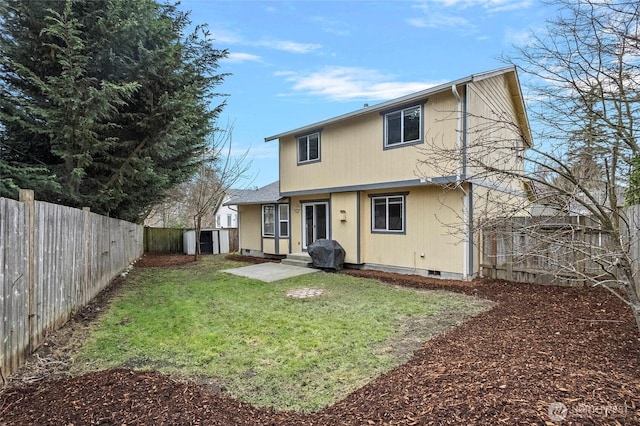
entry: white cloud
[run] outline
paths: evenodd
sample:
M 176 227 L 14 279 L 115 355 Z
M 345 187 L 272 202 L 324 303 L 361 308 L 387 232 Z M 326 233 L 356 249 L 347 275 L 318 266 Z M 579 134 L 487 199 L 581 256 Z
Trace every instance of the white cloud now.
M 233 63 L 254 62 L 262 62 L 262 58 L 260 56 L 252 54 L 240 52 L 231 52 L 225 59 L 225 61 Z
M 231 31 L 219 30 L 215 30 L 217 31 L 212 31 L 212 36 L 214 40 L 218 43 L 237 44 L 242 42 L 241 36 Z
M 474 26 L 466 19 L 459 16 L 451 15 L 438 12 L 430 13 L 427 16 L 407 19 L 407 23 L 413 26 L 421 28 L 443 28 L 448 27 L 461 28 L 459 27 L 470 28 Z
M 422 90 L 436 85 L 441 82 L 399 82 L 389 81 L 392 77 L 381 73 L 375 70 L 351 67 L 326 67 L 318 71 L 310 73 L 284 72 L 275 73 L 276 75 L 285 77 L 285 80 L 293 84 L 292 89 L 298 92 L 305 92 L 310 95 L 317 96 L 335 101 L 370 100 L 374 101 L 391 99 Z
M 491 12 L 502 12 L 516 10 L 530 7 L 532 4 L 532 0 L 423 0 L 416 7 L 423 9 L 427 9 L 431 6 L 439 6 L 445 8 L 454 8 L 461 10 L 475 7 L 479 7 Z
M 246 43 L 248 44 L 258 46 L 271 48 L 277 50 L 286 51 L 292 53 L 308 53 L 312 52 L 321 48 L 322 46 L 318 44 L 306 43 L 301 43 L 289 41 L 281 40 L 261 40 L 263 41 L 252 42 Z
M 506 28 L 504 35 L 504 39 L 506 44 L 518 46 L 525 46 L 529 44 L 532 40 L 532 34 L 531 29 L 522 29 L 516 30 L 512 28 Z
M 241 35 L 233 31 L 220 30 L 213 33 L 213 37 L 216 42 L 226 44 L 258 47 L 262 47 L 294 53 L 302 54 L 314 52 L 322 48 L 322 45 L 313 43 L 301 43 L 293 41 L 263 38 L 256 40 L 248 40 Z

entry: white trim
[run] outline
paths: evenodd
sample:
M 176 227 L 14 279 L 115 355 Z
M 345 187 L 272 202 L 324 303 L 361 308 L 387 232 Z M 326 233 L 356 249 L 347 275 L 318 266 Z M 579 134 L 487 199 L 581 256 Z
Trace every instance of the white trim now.
M 307 227 L 307 221 L 305 209 L 308 206 L 313 206 L 313 217 L 312 219 L 314 223 L 317 222 L 317 217 L 316 206 L 321 205 L 325 205 L 325 234 L 324 238 L 330 238 L 330 210 L 329 202 L 326 201 L 318 202 L 301 202 L 301 206 L 302 242 L 302 249 L 306 250 L 308 246 L 306 227 Z M 313 229 L 313 235 L 312 237 L 314 241 L 318 239 L 316 229 Z
M 276 228 L 275 230 L 276 222 L 276 204 L 263 204 L 261 207 L 261 213 L 262 221 L 261 225 L 262 233 L 262 237 L 268 237 L 266 238 L 275 237 L 276 232 L 275 234 Z M 273 233 L 271 234 L 266 234 L 265 231 L 265 208 L 267 207 L 272 207 L 273 209 Z

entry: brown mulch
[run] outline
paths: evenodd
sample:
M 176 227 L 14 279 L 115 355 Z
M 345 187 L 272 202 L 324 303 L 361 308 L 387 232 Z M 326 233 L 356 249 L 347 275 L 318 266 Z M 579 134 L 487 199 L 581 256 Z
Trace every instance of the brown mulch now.
M 279 412 L 266 408 L 256 408 L 222 394 L 212 394 L 198 384 L 177 382 L 158 372 L 137 372 L 125 369 L 108 370 L 77 377 L 28 384 L 12 383 L 0 393 L 0 424 L 83 425 L 87 424 L 258 425 L 450 425 L 597 424 L 640 424 L 640 336 L 628 308 L 607 292 L 593 289 L 551 287 L 482 280 L 466 283 L 367 271 L 348 270 L 344 273 L 375 278 L 394 284 L 427 289 L 444 289 L 474 295 L 498 302 L 494 308 L 429 341 L 405 364 L 379 377 L 335 404 L 315 413 Z M 565 421 L 553 423 L 548 411 L 550 403 L 562 402 L 567 409 L 553 412 L 565 416 Z

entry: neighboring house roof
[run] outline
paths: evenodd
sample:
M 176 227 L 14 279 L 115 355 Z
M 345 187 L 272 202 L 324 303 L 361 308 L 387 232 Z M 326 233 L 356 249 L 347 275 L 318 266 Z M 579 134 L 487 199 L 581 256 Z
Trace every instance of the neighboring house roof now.
M 226 191 L 225 197 L 225 201 L 222 205 L 227 205 L 227 202 L 232 199 L 239 198 L 243 197 L 245 192 L 248 193 L 252 193 L 256 190 L 252 189 L 230 189 Z
M 288 136 L 306 133 L 323 127 L 327 125 L 332 124 L 376 111 L 381 112 L 393 107 L 415 101 L 422 100 L 426 97 L 444 91 L 451 90 L 452 86 L 462 85 L 486 79 L 504 74 L 507 78 L 514 99 L 513 99 L 517 114 L 518 123 L 522 130 L 524 138 L 531 147 L 533 140 L 526 112 L 525 105 L 518 78 L 515 66 L 511 66 L 477 74 L 473 74 L 467 77 L 443 84 L 369 107 L 364 108 L 326 120 L 318 122 L 281 133 L 265 138 L 265 142 L 267 142 Z
M 227 205 L 239 205 L 258 204 L 273 203 L 278 202 L 281 198 L 279 190 L 279 181 L 275 181 L 275 182 L 254 190 L 237 190 L 230 194 L 230 199 L 222 204 Z

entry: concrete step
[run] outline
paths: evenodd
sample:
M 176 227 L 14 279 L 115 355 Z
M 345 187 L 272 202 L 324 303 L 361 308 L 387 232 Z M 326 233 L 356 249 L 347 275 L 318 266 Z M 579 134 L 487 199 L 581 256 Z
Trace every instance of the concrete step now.
M 312 268 L 312 260 L 308 253 L 304 252 L 294 253 L 288 254 L 286 258 L 281 261 L 282 264 L 301 267 Z

